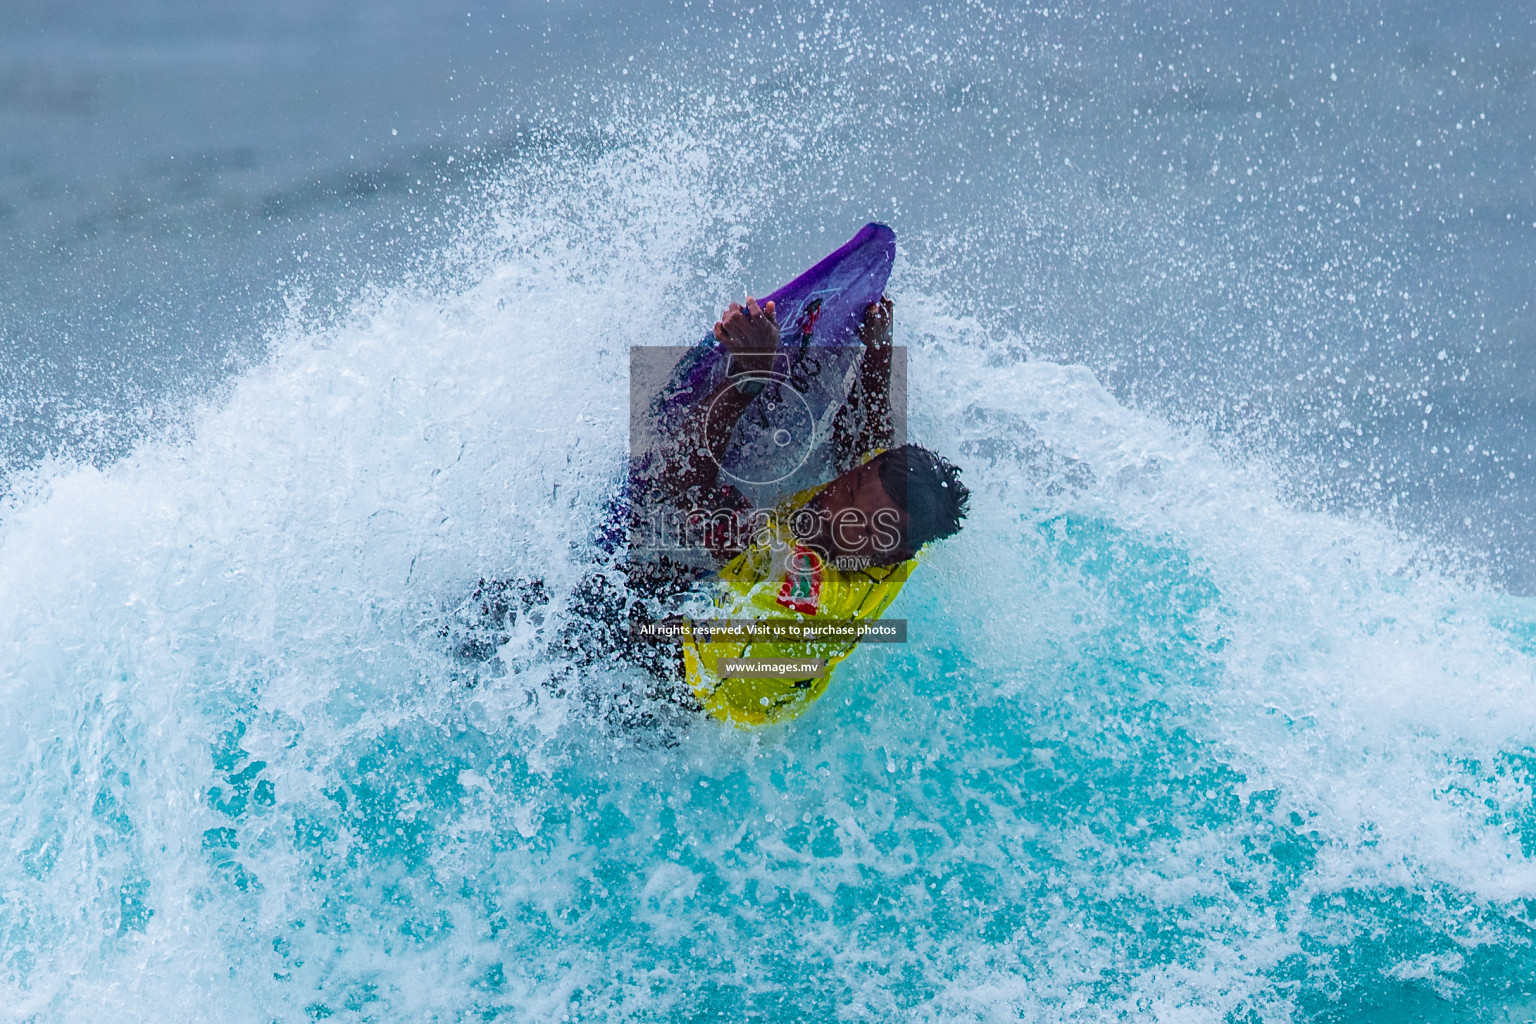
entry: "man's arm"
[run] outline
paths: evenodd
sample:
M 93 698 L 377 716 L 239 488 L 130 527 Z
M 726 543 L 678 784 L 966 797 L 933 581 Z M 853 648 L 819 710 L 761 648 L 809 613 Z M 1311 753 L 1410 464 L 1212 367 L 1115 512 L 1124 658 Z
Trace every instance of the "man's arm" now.
M 891 300 L 883 298 L 867 308 L 858 333 L 864 348 L 860 358 L 858 378 L 848 398 L 834 420 L 831 441 L 834 460 L 839 470 L 850 468 L 871 452 L 890 447 L 894 442 L 894 427 L 890 396 L 892 353 L 893 306 Z
M 693 404 L 670 435 L 661 439 L 659 465 L 653 465 L 648 481 L 652 497 L 683 507 L 690 507 L 716 493 L 720 467 L 737 421 L 756 396 L 756 392 L 729 378 Z M 730 355 L 729 374 L 734 375 L 771 370 L 780 337 L 774 302 L 760 308 L 755 299 L 749 298 L 745 307 L 732 302 L 714 328 L 715 337 Z

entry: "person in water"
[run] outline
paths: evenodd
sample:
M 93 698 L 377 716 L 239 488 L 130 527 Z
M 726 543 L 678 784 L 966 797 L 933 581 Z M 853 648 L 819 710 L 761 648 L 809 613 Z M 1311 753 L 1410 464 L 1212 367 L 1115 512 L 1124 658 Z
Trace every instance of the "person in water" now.
M 714 327 L 715 340 L 730 356 L 724 381 L 684 404 L 653 451 L 639 454 L 631 471 L 632 516 L 643 517 L 659 508 L 681 512 L 718 567 L 693 594 L 688 617 L 670 620 L 681 642 L 682 672 L 689 693 L 711 716 L 742 725 L 763 724 L 797 715 L 826 690 L 832 667 L 851 653 L 859 639 L 854 625 L 878 619 L 899 592 L 925 546 L 959 531 L 970 496 L 954 464 L 917 445 L 895 446 L 891 407 L 892 303 L 886 298 L 867 307 L 857 333 L 860 346 L 855 383 L 833 421 L 827 466 L 833 478 L 782 499 L 770 509 L 753 508 L 735 485 L 720 481 L 730 443 L 749 408 L 779 382 L 791 354 L 782 351 L 775 306 L 731 303 Z M 714 636 L 700 619 L 793 623 L 827 628 L 833 634 L 813 642 L 775 637 Z M 722 659 L 819 660 L 825 668 L 811 675 L 740 676 L 722 668 Z M 674 566 L 664 557 L 630 567 L 633 580 L 663 579 Z
M 844 631 L 815 642 L 712 635 L 704 626 L 718 620 L 843 624 L 875 621 L 893 601 L 927 545 L 959 531 L 970 497 L 955 466 L 926 448 L 895 443 L 891 401 L 893 306 L 887 298 L 866 308 L 858 330 L 857 374 L 831 424 L 821 482 L 759 509 L 722 473 L 730 445 L 764 390 L 777 386 L 796 354 L 784 351 L 774 303 L 731 303 L 713 329 L 716 342 L 730 357 L 723 380 L 707 392 L 673 402 L 652 446 L 633 455 L 626 487 L 598 540 L 599 564 L 578 584 L 555 619 L 554 653 L 572 672 L 605 674 L 616 660 L 643 668 L 650 684 L 617 695 L 577 689 L 625 727 L 673 729 L 678 716 L 702 712 L 742 726 L 793 718 L 826 690 L 832 667 L 852 653 L 858 641 Z M 542 580 L 482 580 L 462 612 L 469 628 L 444 627 L 465 660 L 488 662 L 509 636 L 506 628 L 524 615 L 542 616 L 551 599 Z M 721 666 L 722 658 L 817 660 L 826 666 L 819 674 L 764 677 L 735 676 Z M 645 532 L 657 512 L 692 528 L 694 560 L 644 543 Z

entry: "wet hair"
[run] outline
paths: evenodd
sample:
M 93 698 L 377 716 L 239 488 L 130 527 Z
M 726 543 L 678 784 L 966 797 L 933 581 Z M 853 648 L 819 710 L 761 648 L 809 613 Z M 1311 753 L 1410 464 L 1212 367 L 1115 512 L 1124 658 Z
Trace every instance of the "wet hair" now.
M 880 454 L 877 460 L 880 480 L 888 496 L 907 513 L 905 546 L 914 553 L 930 541 L 950 536 L 957 532 L 968 512 L 969 489 L 959 480 L 959 469 L 940 456 L 920 446 L 909 444 Z

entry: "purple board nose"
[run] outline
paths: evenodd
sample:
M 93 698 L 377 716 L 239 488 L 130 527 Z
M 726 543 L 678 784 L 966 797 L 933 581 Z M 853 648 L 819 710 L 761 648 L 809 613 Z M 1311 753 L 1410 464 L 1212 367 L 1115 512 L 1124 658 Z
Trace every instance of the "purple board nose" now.
M 850 343 L 865 308 L 882 296 L 894 262 L 896 235 L 887 225 L 872 222 L 864 226 L 847 242 L 788 283 L 758 301 L 774 301 L 784 345 L 836 346 Z M 670 382 L 661 394 L 657 413 L 665 417 L 672 397 L 706 392 L 710 381 L 724 374 L 728 354 L 709 332 L 679 365 Z

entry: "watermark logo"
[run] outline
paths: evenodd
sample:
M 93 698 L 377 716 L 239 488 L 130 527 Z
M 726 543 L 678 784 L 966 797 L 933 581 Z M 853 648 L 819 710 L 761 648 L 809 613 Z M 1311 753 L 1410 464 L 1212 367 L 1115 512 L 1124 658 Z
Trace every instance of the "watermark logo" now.
M 706 571 L 755 545 L 785 559 L 801 548 L 816 553 L 822 562 L 812 571 L 855 572 L 898 561 L 904 545 L 901 500 L 887 500 L 870 473 L 855 472 L 877 451 L 905 444 L 906 350 L 891 346 L 806 344 L 802 335 L 756 367 L 734 367 L 729 353 L 717 348 L 644 347 L 631 349 L 631 455 L 627 494 L 629 557 L 690 565 Z
M 736 389 L 754 395 L 759 418 L 754 428 L 742 433 L 732 457 L 724 459 L 705 446 L 722 477 L 734 484 L 755 487 L 773 486 L 789 479 L 806 464 L 813 453 L 817 440 L 817 426 L 810 399 L 797 388 L 787 372 L 757 372 L 740 374 L 733 378 Z M 728 424 L 720 422 L 733 413 L 730 389 L 723 389 L 707 406 L 700 431 L 706 437 L 717 430 L 723 433 L 735 433 L 736 420 Z

